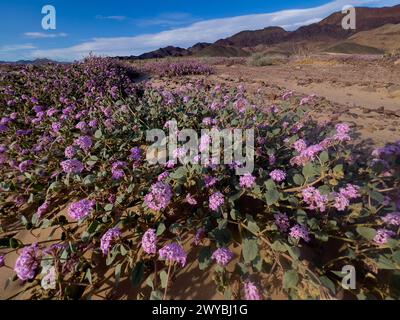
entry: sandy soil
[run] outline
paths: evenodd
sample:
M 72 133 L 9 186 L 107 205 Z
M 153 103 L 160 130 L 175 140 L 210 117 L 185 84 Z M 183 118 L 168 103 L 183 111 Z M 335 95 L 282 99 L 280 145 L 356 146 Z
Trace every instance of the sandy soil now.
M 314 94 L 327 100 L 327 105 L 318 105 L 312 111 L 318 120 L 332 120 L 352 122 L 360 131 L 363 139 L 370 140 L 373 145 L 380 145 L 400 139 L 400 64 L 388 63 L 379 58 L 363 59 L 336 57 L 322 58 L 316 57 L 295 60 L 264 67 L 256 67 L 239 65 L 229 66 L 216 66 L 216 73 L 209 78 L 215 81 L 227 83 L 240 83 L 259 88 L 265 88 L 276 95 L 285 90 L 291 90 L 299 94 L 307 95 Z

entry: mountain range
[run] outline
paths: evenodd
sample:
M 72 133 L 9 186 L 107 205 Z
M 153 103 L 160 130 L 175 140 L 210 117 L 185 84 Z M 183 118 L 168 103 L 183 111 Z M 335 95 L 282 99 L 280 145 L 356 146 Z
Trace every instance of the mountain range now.
M 123 59 L 142 59 L 189 56 L 249 56 L 253 51 L 270 49 L 280 52 L 289 52 L 298 45 L 308 45 L 319 49 L 340 48 L 355 48 L 356 53 L 378 53 L 396 47 L 400 49 L 399 34 L 400 27 L 395 25 L 400 24 L 400 4 L 395 6 L 378 8 L 360 7 L 356 8 L 356 30 L 345 30 L 342 26 L 342 20 L 344 16 L 341 12 L 335 12 L 319 22 L 303 26 L 291 32 L 277 26 L 270 26 L 260 30 L 245 30 L 224 39 L 219 40 L 213 43 L 198 43 L 188 49 L 170 46 L 136 56 L 119 57 Z M 395 35 L 394 40 L 386 35 L 391 32 Z M 373 42 L 377 47 L 371 46 L 368 42 Z M 375 28 L 376 32 L 368 33 Z M 380 38 L 380 44 L 378 39 L 374 42 L 376 38 Z

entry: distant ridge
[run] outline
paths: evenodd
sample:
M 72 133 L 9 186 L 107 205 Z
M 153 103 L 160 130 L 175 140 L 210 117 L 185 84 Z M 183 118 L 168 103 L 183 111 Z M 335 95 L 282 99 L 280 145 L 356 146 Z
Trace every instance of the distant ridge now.
M 265 46 L 269 47 L 282 44 L 293 44 L 305 42 L 310 43 L 325 43 L 330 47 L 335 43 L 339 43 L 360 32 L 372 30 L 388 24 L 400 24 L 400 4 L 392 7 L 373 8 L 365 7 L 356 7 L 356 13 L 357 17 L 356 24 L 356 30 L 344 30 L 341 24 L 343 17 L 342 12 L 335 12 L 319 22 L 301 27 L 294 31 L 287 31 L 280 27 L 274 26 L 270 26 L 260 30 L 245 30 L 224 39 L 221 39 L 212 44 L 208 43 L 198 43 L 187 49 L 170 46 L 136 56 L 124 57 L 119 57 L 122 59 L 144 59 L 174 57 L 193 56 L 244 56 L 249 55 L 249 48 L 254 48 L 258 46 Z M 357 50 L 366 47 L 366 51 L 381 52 L 380 47 L 376 50 L 368 49 L 368 44 L 362 44 L 360 43 Z M 350 48 L 347 44 L 341 47 Z

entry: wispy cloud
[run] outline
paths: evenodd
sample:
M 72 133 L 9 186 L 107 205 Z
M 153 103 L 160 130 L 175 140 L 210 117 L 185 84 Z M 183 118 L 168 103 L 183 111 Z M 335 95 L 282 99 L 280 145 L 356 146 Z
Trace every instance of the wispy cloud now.
M 54 33 L 36 32 L 25 32 L 24 35 L 24 37 L 32 39 L 38 39 L 51 38 L 66 37 L 67 35 L 67 33 Z
M 127 16 L 117 15 L 105 16 L 101 15 L 97 15 L 96 18 L 96 19 L 107 20 L 113 20 L 120 21 L 127 20 L 128 18 Z
M 135 55 L 169 45 L 173 45 L 183 47 L 187 47 L 199 42 L 212 42 L 218 39 L 232 35 L 243 30 L 252 30 L 259 29 L 269 26 L 283 26 L 290 31 L 301 25 L 317 21 L 335 11 L 341 10 L 344 5 L 370 5 L 374 6 L 394 5 L 399 1 L 389 0 L 335 0 L 325 4 L 314 8 L 286 10 L 272 13 L 245 15 L 219 19 L 206 20 L 194 23 L 188 26 L 173 29 L 151 34 L 146 34 L 130 37 L 93 38 L 93 39 L 74 46 L 64 48 L 44 50 L 32 50 L 32 57 L 46 57 L 61 60 L 68 60 L 79 59 L 91 53 L 108 56 Z
M 165 13 L 158 15 L 154 17 L 142 19 L 134 19 L 135 24 L 140 27 L 158 26 L 163 27 L 175 27 L 190 24 L 195 22 L 199 20 L 188 13 L 175 12 L 173 13 Z
M 13 45 L 8 45 L 0 46 L 0 53 L 6 53 L 18 51 L 25 50 L 29 50 L 36 49 L 36 47 L 34 45 L 30 44 L 17 44 Z

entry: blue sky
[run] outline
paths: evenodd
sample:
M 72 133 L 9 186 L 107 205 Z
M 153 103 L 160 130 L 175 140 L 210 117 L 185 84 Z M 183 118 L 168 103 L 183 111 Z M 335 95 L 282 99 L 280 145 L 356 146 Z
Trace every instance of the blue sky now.
M 281 26 L 289 30 L 317 21 L 348 4 L 359 6 L 386 6 L 398 4 L 400 0 L 310 0 L 304 1 L 288 0 L 284 1 L 268 0 L 150 0 L 146 1 L 128 0 L 97 1 L 91 0 L 70 1 L 52 0 L 1 0 L 0 7 L 0 49 L 0 60 L 33 59 L 43 57 L 67 61 L 81 58 L 91 52 L 101 55 L 135 55 L 169 45 L 187 47 L 201 41 L 211 42 L 246 29 L 252 30 L 274 25 Z M 57 30 L 42 30 L 41 21 L 44 16 L 41 12 L 43 6 L 49 4 L 56 8 Z

